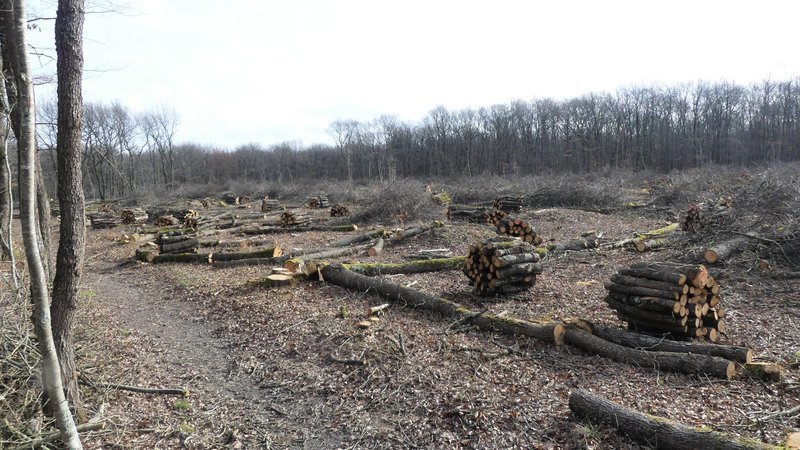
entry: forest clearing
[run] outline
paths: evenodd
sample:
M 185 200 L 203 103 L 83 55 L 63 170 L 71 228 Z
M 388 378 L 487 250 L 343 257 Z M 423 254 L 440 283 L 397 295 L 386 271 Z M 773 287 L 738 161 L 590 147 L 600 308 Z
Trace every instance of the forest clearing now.
M 258 200 L 255 192 L 137 205 L 138 221 L 124 202 L 91 204 L 86 213 L 93 229 L 87 239 L 86 279 L 82 288 L 76 345 L 83 397 L 93 416 L 102 404 L 103 429 L 82 435 L 86 446 L 106 448 L 624 448 L 673 447 L 666 432 L 634 441 L 585 411 L 570 412 L 588 392 L 624 408 L 727 434 L 725 446 L 737 438 L 751 439 L 738 448 L 765 448 L 785 442 L 798 425 L 800 358 L 797 210 L 800 200 L 797 175 L 775 169 L 733 173 L 714 167 L 728 176 L 700 185 L 708 172 L 699 171 L 648 181 L 640 186 L 573 184 L 567 192 L 548 191 L 552 179 L 477 192 L 464 185 L 440 185 L 406 181 L 380 189 L 364 187 L 363 192 Z M 645 262 L 650 267 L 705 265 L 715 282 L 714 320 L 699 311 L 706 301 L 673 302 L 672 319 L 698 321 L 703 344 L 695 350 L 651 351 L 638 342 L 620 356 L 605 355 L 586 335 L 611 343 L 614 330 L 629 336 L 643 335 L 626 329 L 622 316 L 662 343 L 667 335 L 644 327 L 653 314 L 619 306 L 628 297 L 616 295 L 614 284 Z M 463 259 L 481 243 L 512 240 L 506 258 L 534 252 L 514 269 L 534 276 L 516 289 L 481 292 L 470 286 Z M 498 238 L 500 227 L 454 214 L 469 209 L 520 219 L 536 237 Z M 706 251 L 734 240 L 738 247 L 709 264 Z M 748 362 L 776 364 L 778 372 L 747 371 Z M 336 271 L 368 274 L 349 285 Z M 703 347 L 715 346 L 723 361 L 696 352 Z M 410 261 L 426 261 L 412 273 L 400 274 Z M 158 393 L 130 392 L 129 387 L 171 389 Z M 672 363 L 674 355 L 688 355 L 701 361 Z M 184 220 L 152 222 L 170 214 Z M 707 436 L 688 445 L 710 445 Z M 12 449 L 17 437 L 3 434 Z M 17 417 L 19 424 L 43 419 Z M 287 222 L 287 210 L 301 222 Z

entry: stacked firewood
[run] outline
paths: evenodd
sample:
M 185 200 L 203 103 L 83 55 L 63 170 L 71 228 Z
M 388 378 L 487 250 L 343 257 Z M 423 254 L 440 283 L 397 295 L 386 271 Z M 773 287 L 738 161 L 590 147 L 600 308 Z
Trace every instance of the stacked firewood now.
M 620 270 L 605 286 L 608 291 L 608 295 L 605 300 L 621 320 L 626 321 L 630 329 L 646 333 L 666 334 L 675 339 L 709 340 L 716 343 L 724 329 L 725 310 L 719 306 L 720 300 L 720 286 L 703 265 L 684 267 L 665 264 L 641 263 Z
M 172 215 L 164 215 L 157 217 L 154 221 L 154 226 L 159 227 L 165 227 L 178 225 L 179 221 Z
M 485 207 L 472 205 L 452 204 L 447 207 L 446 215 L 449 220 L 456 221 L 465 221 L 473 223 L 491 223 L 489 216 L 493 209 Z M 499 214 L 504 214 L 501 210 Z
M 239 196 L 232 192 L 226 192 L 221 195 L 221 199 L 227 204 L 231 205 L 235 205 L 239 204 L 240 198 Z
M 700 206 L 696 204 L 691 204 L 687 210 L 682 213 L 679 219 L 679 223 L 682 230 L 686 232 L 693 233 L 699 232 L 709 227 L 710 221 L 706 216 Z
M 331 207 L 330 206 L 327 196 L 314 196 L 312 197 L 307 197 L 306 205 L 312 209 L 319 209 Z
M 284 228 L 289 227 L 296 227 L 307 226 L 311 224 L 311 219 L 308 215 L 300 213 L 296 211 L 286 211 L 281 214 L 279 221 L 279 225 Z
M 185 228 L 197 230 L 200 223 L 200 216 L 199 212 L 193 210 L 189 210 L 184 217 L 184 226 Z
M 241 196 L 239 199 L 239 200 L 238 204 L 243 205 L 250 205 L 252 202 L 252 198 L 248 196 Z
M 538 264 L 539 258 L 533 247 L 529 243 L 517 240 L 510 242 L 503 242 L 499 243 L 489 240 L 470 246 L 463 269 L 464 274 L 468 277 L 470 286 L 474 286 L 477 293 L 481 295 L 506 294 L 521 292 L 527 290 L 534 285 L 537 274 L 542 273 L 542 266 Z
M 262 200 L 261 209 L 262 212 L 269 212 L 279 210 L 283 209 L 277 199 L 271 199 L 268 197 L 266 197 Z
M 145 210 L 138 208 L 128 208 L 122 210 L 120 214 L 121 220 L 123 224 L 129 224 L 142 223 L 146 222 L 149 217 Z
M 89 217 L 92 229 L 99 229 L 112 228 L 117 226 L 121 224 L 121 219 L 112 210 L 107 212 L 102 212 L 90 215 Z
M 350 215 L 350 213 L 349 209 L 345 206 L 337 203 L 332 206 L 330 211 L 330 215 L 333 217 L 344 217 Z
M 523 204 L 523 197 L 502 196 L 496 198 L 493 203 L 493 208 L 507 212 L 520 212 Z
M 509 216 L 496 218 L 493 222 L 498 234 L 519 237 L 526 242 L 536 244 L 542 244 L 542 239 L 536 233 L 532 226 L 527 222 L 520 219 Z
M 156 242 L 159 247 L 159 254 L 196 253 L 199 246 L 199 242 L 195 234 L 183 234 L 171 235 L 168 233 L 163 233 L 158 238 Z

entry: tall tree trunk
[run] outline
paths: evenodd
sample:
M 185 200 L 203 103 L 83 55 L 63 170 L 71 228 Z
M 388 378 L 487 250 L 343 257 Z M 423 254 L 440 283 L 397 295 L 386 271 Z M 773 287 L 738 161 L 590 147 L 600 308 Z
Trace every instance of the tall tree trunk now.
M 77 306 L 78 293 L 83 267 L 85 242 L 84 197 L 82 186 L 81 152 L 82 110 L 82 71 L 83 65 L 82 34 L 84 19 L 84 0 L 59 0 L 55 29 L 58 79 L 57 94 L 57 148 L 58 196 L 61 216 L 59 245 L 57 254 L 55 280 L 53 286 L 53 301 L 51 305 L 53 333 L 58 357 L 61 364 L 61 377 L 69 403 L 75 410 L 79 420 L 85 419 L 80 403 L 80 393 L 78 387 L 73 348 L 73 327 Z
M 8 138 L 10 133 L 8 111 L 5 94 L 5 78 L 0 74 L 0 261 L 10 260 L 13 256 L 12 249 L 12 240 L 11 225 L 13 201 L 10 167 L 7 155 L 7 146 Z M 0 73 L 2 73 L 2 60 L 0 57 Z
M 55 418 L 65 445 L 71 449 L 83 449 L 64 394 L 60 374 L 60 369 L 52 334 L 47 281 L 38 244 L 38 232 L 35 219 L 36 210 L 35 205 L 35 113 L 31 73 L 27 59 L 26 24 L 23 0 L 3 0 L 0 6 L 3 10 L 5 43 L 12 49 L 14 56 L 13 71 L 18 95 L 16 108 L 20 118 L 17 139 L 21 171 L 19 175 L 20 185 L 20 207 L 23 239 L 30 279 L 31 296 L 34 306 L 33 322 L 37 337 L 42 360 L 42 379 L 44 387 L 48 394 Z

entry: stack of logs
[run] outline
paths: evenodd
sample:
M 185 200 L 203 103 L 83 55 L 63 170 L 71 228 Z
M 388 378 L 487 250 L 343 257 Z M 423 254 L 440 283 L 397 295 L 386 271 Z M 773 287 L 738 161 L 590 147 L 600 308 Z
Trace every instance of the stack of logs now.
M 200 215 L 197 211 L 189 210 L 184 217 L 184 226 L 185 228 L 197 230 L 200 223 Z
M 454 204 L 450 204 L 447 209 L 446 215 L 449 220 L 456 221 L 467 221 L 473 223 L 492 223 L 491 217 L 492 209 L 485 207 L 472 205 Z M 498 210 L 498 214 L 505 214 L 504 212 Z
M 154 226 L 159 227 L 166 227 L 178 225 L 179 221 L 172 215 L 165 215 L 157 217 L 154 221 Z
M 350 213 L 349 209 L 345 206 L 337 203 L 332 206 L 330 211 L 330 215 L 333 217 L 344 217 L 349 215 Z
M 327 196 L 315 196 L 313 197 L 308 197 L 306 203 L 309 208 L 314 209 L 319 209 L 331 207 L 330 206 Z
M 694 233 L 702 231 L 710 226 L 710 220 L 705 215 L 699 205 L 691 204 L 686 211 L 681 214 L 679 221 L 680 226 L 683 231 L 691 233 Z
M 129 224 L 142 223 L 146 222 L 149 216 L 146 211 L 140 208 L 128 208 L 122 210 L 120 216 L 123 224 Z
M 298 227 L 307 226 L 311 224 L 311 219 L 308 215 L 300 213 L 296 211 L 286 211 L 281 214 L 279 221 L 279 225 L 284 228 L 289 227 Z
M 509 242 L 494 242 L 490 240 L 470 246 L 463 269 L 464 274 L 470 279 L 469 283 L 479 295 L 506 294 L 521 292 L 527 290 L 534 285 L 536 276 L 542 272 L 538 254 L 534 250 L 533 246 L 526 242 L 517 240 Z
M 269 197 L 265 197 L 262 201 L 261 206 L 261 212 L 269 212 L 283 209 L 277 199 L 270 199 Z
M 493 208 L 507 212 L 520 212 L 523 204 L 523 197 L 502 196 L 496 198 L 493 203 Z
M 158 237 L 157 242 L 160 254 L 196 253 L 199 246 L 199 242 L 195 234 L 182 234 L 172 235 L 169 233 L 163 233 Z
M 117 226 L 121 223 L 121 219 L 112 211 L 107 212 L 102 212 L 90 215 L 89 217 L 92 229 L 99 229 L 112 228 Z
M 665 334 L 671 338 L 680 340 L 684 339 L 705 340 L 717 342 L 724 329 L 725 310 L 719 306 L 720 300 L 720 286 L 703 265 L 683 267 L 664 264 L 640 263 L 621 270 L 605 286 L 608 291 L 608 295 L 605 300 L 616 312 L 619 318 L 628 323 L 629 329 L 645 333 Z
M 527 222 L 520 219 L 509 216 L 505 216 L 494 219 L 494 224 L 498 234 L 519 237 L 525 242 L 532 243 L 537 245 L 542 243 L 542 239 L 536 233 L 532 226 Z

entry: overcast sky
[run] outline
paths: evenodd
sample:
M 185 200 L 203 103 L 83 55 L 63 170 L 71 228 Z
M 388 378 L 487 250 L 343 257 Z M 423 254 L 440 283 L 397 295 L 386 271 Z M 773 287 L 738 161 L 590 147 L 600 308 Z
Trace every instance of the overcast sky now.
M 249 143 L 268 145 L 297 140 L 304 145 L 333 142 L 325 130 L 337 119 L 370 120 L 386 113 L 404 120 L 417 121 L 439 104 L 454 110 L 543 97 L 563 98 L 635 85 L 670 84 L 697 80 L 751 82 L 767 79 L 784 79 L 800 75 L 797 26 L 800 9 L 799 1 L 747 1 L 673 0 L 599 1 L 405 0 L 401 1 L 289 0 L 127 0 L 120 13 L 87 15 L 84 95 L 85 101 L 118 101 L 138 111 L 164 104 L 174 107 L 181 119 L 177 140 L 231 148 Z M 31 42 L 42 49 L 53 48 L 52 21 L 31 32 Z M 52 0 L 30 10 L 41 15 L 54 15 Z M 38 87 L 38 99 L 52 97 L 52 88 Z M 39 58 L 43 71 L 55 72 L 55 64 Z M 104 4 L 88 8 L 106 9 Z

